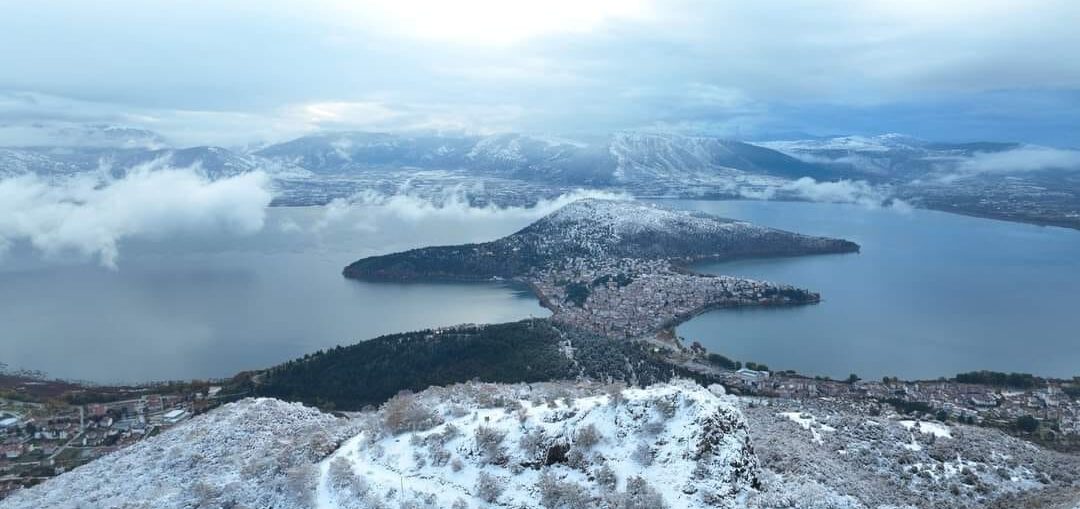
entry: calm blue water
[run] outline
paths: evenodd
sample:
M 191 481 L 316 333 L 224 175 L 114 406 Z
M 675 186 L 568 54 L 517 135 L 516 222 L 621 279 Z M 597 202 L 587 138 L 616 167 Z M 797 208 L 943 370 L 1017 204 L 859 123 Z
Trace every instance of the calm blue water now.
M 767 363 L 771 368 L 842 377 L 854 372 L 865 378 L 893 375 L 908 378 L 933 378 L 976 369 L 1029 372 L 1055 376 L 1080 375 L 1080 231 L 1002 222 L 920 210 L 903 212 L 848 205 L 773 202 L 667 202 L 668 204 L 809 234 L 843 237 L 858 242 L 863 250 L 858 254 L 743 261 L 696 266 L 699 271 L 736 275 L 792 284 L 821 292 L 824 302 L 814 306 L 776 309 L 717 310 L 697 317 L 677 328 L 680 335 L 732 358 Z
M 318 208 L 270 208 L 266 229 L 251 237 L 206 237 L 124 241 L 117 271 L 83 260 L 45 259 L 21 245 L 0 259 L 0 361 L 14 367 L 38 369 L 55 376 L 105 382 L 228 376 L 240 370 L 264 367 L 313 351 L 389 333 L 467 322 L 500 322 L 548 314 L 528 292 L 498 284 L 372 284 L 346 280 L 339 275 L 343 265 L 359 257 L 428 245 L 490 240 L 512 232 L 534 220 L 539 212 L 487 213 L 467 210 L 402 214 L 388 209 L 358 210 L 345 214 Z M 842 205 L 766 202 L 673 202 L 666 203 L 797 231 L 852 239 L 864 246 L 861 254 L 747 261 L 702 266 L 698 269 L 790 283 L 822 292 L 823 304 L 781 309 L 718 310 L 679 326 L 678 334 L 734 358 L 766 363 L 775 368 L 841 377 L 853 372 L 863 376 L 935 377 L 973 369 L 1013 370 L 1064 376 L 1080 374 L 1080 232 L 985 220 L 925 211 L 899 212 Z
M 0 361 L 12 367 L 41 370 L 52 376 L 102 382 L 157 380 L 231 376 L 242 370 L 266 367 L 324 348 L 353 343 L 380 335 L 462 323 L 502 322 L 549 314 L 529 291 L 500 284 L 409 284 L 367 283 L 343 279 L 341 268 L 359 257 L 411 248 L 433 242 L 446 244 L 491 239 L 510 233 L 531 221 L 528 217 L 487 217 L 441 215 L 403 218 L 385 211 L 359 210 L 347 217 L 336 217 L 319 207 L 307 208 L 270 208 L 265 230 L 251 237 L 172 238 L 167 241 L 129 241 L 121 244 L 118 270 L 106 269 L 88 260 L 47 260 L 23 245 L 0 259 Z

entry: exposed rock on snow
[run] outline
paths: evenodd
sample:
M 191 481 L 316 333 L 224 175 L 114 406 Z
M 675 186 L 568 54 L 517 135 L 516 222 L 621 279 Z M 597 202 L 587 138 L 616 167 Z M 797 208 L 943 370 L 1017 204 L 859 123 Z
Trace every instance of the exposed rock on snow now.
M 941 423 L 907 420 L 902 420 L 898 423 L 905 428 L 911 430 L 920 431 L 921 433 L 930 434 L 940 438 L 951 438 L 952 436 L 951 432 L 948 427 Z

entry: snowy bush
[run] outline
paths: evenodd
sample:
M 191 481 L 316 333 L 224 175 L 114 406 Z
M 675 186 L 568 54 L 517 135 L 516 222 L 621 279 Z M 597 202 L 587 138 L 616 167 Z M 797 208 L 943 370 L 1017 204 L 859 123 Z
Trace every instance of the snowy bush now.
M 653 401 L 653 405 L 664 419 L 668 419 L 673 418 L 677 410 L 677 405 L 676 398 L 670 395 L 665 395 L 657 397 Z
M 604 464 L 593 470 L 593 477 L 597 485 L 607 490 L 612 491 L 616 489 L 618 481 L 615 471 L 608 464 Z
M 644 467 L 652 465 L 654 458 L 654 453 L 648 444 L 644 442 L 640 442 L 635 448 L 631 457 L 635 462 Z
M 582 448 L 584 450 L 588 450 L 600 442 L 602 436 L 593 424 L 589 424 L 579 429 L 575 432 L 574 446 Z
M 482 500 L 489 503 L 496 502 L 505 489 L 504 481 L 486 472 L 481 472 L 477 477 L 475 488 L 475 495 Z
M 518 442 L 518 446 L 523 456 L 531 461 L 536 461 L 541 460 L 546 450 L 544 434 L 542 428 L 532 428 L 521 435 Z
M 541 474 L 537 484 L 537 489 L 540 494 L 540 502 L 543 507 L 550 509 L 587 509 L 592 506 L 592 500 L 587 489 L 577 483 L 558 480 L 548 469 Z
M 616 500 L 617 502 L 616 509 L 665 509 L 669 507 L 662 495 L 658 492 L 642 477 L 632 477 L 627 480 L 626 490 Z
M 491 427 L 481 425 L 476 428 L 474 434 L 474 440 L 475 446 L 487 463 L 501 465 L 507 463 L 507 452 L 503 444 L 506 433 Z
M 399 434 L 403 432 L 428 429 L 441 423 L 441 419 L 436 413 L 417 402 L 413 394 L 403 393 L 396 396 L 384 404 L 381 410 L 384 426 L 393 434 Z

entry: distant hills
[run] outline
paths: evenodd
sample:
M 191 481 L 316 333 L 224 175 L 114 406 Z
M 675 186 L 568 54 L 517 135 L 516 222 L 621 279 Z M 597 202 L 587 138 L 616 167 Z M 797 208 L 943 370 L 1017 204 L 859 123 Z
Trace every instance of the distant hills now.
M 835 172 L 848 178 L 858 178 L 880 182 L 903 182 L 928 176 L 936 172 L 951 171 L 954 162 L 982 153 L 997 153 L 1020 148 L 1021 144 L 992 142 L 946 143 L 932 142 L 904 135 L 892 133 L 876 136 L 839 136 L 827 138 L 755 142 L 756 145 L 833 168 Z
M 164 158 L 177 167 L 198 164 L 213 176 L 224 176 L 262 166 L 297 168 L 319 175 L 348 175 L 372 170 L 401 169 L 465 170 L 479 174 L 548 183 L 590 186 L 611 186 L 646 182 L 655 178 L 672 179 L 698 177 L 726 169 L 789 178 L 808 176 L 827 178 L 842 176 L 830 167 L 803 161 L 772 149 L 722 138 L 624 132 L 588 142 L 514 134 L 486 136 L 400 135 L 382 133 L 348 132 L 311 135 L 249 152 L 209 146 L 179 149 L 119 146 L 61 147 L 44 146 L 0 148 L 0 175 L 30 172 L 51 175 L 95 170 L 104 165 L 125 168 Z
M 92 131 L 94 144 L 69 146 L 0 147 L 0 176 L 27 173 L 58 175 L 95 171 L 104 166 L 120 172 L 157 160 L 179 167 L 198 165 L 214 179 L 260 168 L 312 176 L 346 176 L 393 169 L 466 171 L 474 174 L 554 184 L 600 187 L 636 186 L 657 182 L 699 182 L 702 178 L 731 177 L 731 172 L 788 179 L 807 177 L 817 180 L 860 179 L 879 182 L 898 182 L 924 176 L 942 168 L 942 162 L 1019 148 L 1020 144 L 988 142 L 936 143 L 896 134 L 876 136 L 844 136 L 787 141 L 743 142 L 719 137 L 626 131 L 582 141 L 511 133 L 486 136 L 464 135 L 410 135 L 364 132 L 336 132 L 311 135 L 249 151 L 210 146 L 168 148 L 161 137 L 149 131 L 103 127 Z
M 648 197 L 727 199 L 738 198 L 867 202 L 866 196 L 820 195 L 807 188 L 822 182 L 857 181 L 870 200 L 886 205 L 897 199 L 916 206 L 985 217 L 1080 228 L 1080 152 L 997 142 L 939 143 L 902 135 L 809 137 L 801 139 L 746 142 L 719 137 L 657 132 L 620 131 L 609 135 L 572 139 L 512 133 L 486 136 L 355 132 L 320 133 L 255 149 L 233 149 L 209 146 L 169 148 L 162 137 L 148 131 L 107 126 L 94 126 L 57 133 L 57 140 L 80 138 L 81 144 L 0 147 L 0 178 L 33 173 L 54 180 L 104 170 L 116 177 L 150 162 L 180 167 L 195 166 L 211 180 L 261 168 L 275 178 L 276 205 L 318 205 L 365 190 L 393 193 L 420 178 L 428 192 L 467 183 L 481 190 L 478 202 L 523 205 L 577 188 L 610 189 Z M 1039 166 L 1040 157 L 1057 163 Z M 989 160 L 993 171 L 978 169 Z

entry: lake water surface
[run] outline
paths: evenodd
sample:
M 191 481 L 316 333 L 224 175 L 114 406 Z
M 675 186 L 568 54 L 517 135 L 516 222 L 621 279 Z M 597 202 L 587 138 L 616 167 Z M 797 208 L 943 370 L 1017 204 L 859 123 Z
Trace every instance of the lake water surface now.
M 453 243 L 485 240 L 505 235 L 530 222 L 525 216 L 476 217 L 469 215 L 401 218 L 391 213 L 378 218 L 374 211 L 359 211 L 345 218 L 321 208 L 270 208 L 265 230 L 251 237 L 194 238 L 130 241 L 121 245 L 118 269 L 112 270 L 84 260 L 45 260 L 24 245 L 0 259 L 0 360 L 12 367 L 41 370 L 52 376 L 106 382 L 231 376 L 241 370 L 266 367 L 323 348 L 352 343 L 384 334 L 463 323 L 502 322 L 549 314 L 527 290 L 500 284 L 401 284 L 357 282 L 341 277 L 342 267 L 359 257 L 436 243 Z
M 351 210 L 317 207 L 270 209 L 264 231 L 249 237 L 144 239 L 123 242 L 116 271 L 82 259 L 46 259 L 22 245 L 0 258 L 0 361 L 12 367 L 38 369 L 54 376 L 105 382 L 228 376 L 241 370 L 265 367 L 320 349 L 391 333 L 466 322 L 501 322 L 549 314 L 528 291 L 501 284 L 397 284 L 352 282 L 339 275 L 343 266 L 359 257 L 428 245 L 490 240 L 511 233 L 546 211 L 381 209 Z M 733 358 L 766 363 L 773 368 L 842 377 L 853 372 L 863 376 L 935 377 L 973 369 L 1020 371 L 1062 376 L 1080 375 L 1080 232 L 964 217 L 928 211 L 901 212 L 844 205 L 800 203 L 668 201 L 668 205 L 705 211 L 804 233 L 848 238 L 863 245 L 859 254 L 743 261 L 699 266 L 699 270 L 789 283 L 822 292 L 822 304 L 793 308 L 720 310 L 704 314 L 677 328 L 680 335 Z
M 995 221 L 922 210 L 903 212 L 850 205 L 741 201 L 733 202 L 666 202 L 670 204 L 803 233 L 841 237 L 858 242 L 863 247 L 859 254 L 740 261 L 700 265 L 698 270 L 788 283 L 821 292 L 822 304 L 792 308 L 721 310 L 706 313 L 678 327 L 678 334 L 732 358 L 764 363 L 775 369 L 794 369 L 803 373 L 844 377 L 853 372 L 865 378 L 893 375 L 905 378 L 934 378 L 977 369 L 1026 372 L 1063 377 L 1080 375 L 1080 231 Z

